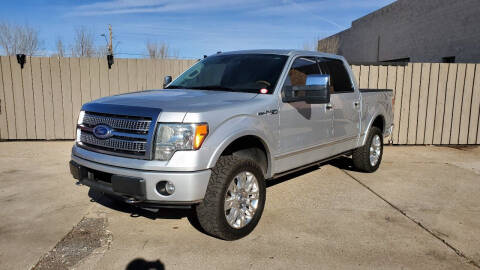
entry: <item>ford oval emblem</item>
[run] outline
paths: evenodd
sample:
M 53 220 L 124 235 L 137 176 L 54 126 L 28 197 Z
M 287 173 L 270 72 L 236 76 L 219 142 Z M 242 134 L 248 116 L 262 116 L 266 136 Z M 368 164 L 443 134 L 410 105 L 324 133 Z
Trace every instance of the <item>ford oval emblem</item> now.
M 112 135 L 113 130 L 112 128 L 106 125 L 98 125 L 94 127 L 93 132 L 94 136 L 101 139 L 105 139 L 110 138 L 113 134 Z

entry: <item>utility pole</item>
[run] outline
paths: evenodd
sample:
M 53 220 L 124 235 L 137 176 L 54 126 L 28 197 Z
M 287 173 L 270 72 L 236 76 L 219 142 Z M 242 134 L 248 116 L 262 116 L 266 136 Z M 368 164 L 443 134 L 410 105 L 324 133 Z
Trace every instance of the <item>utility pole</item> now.
M 111 69 L 111 67 L 114 63 L 113 48 L 113 44 L 112 40 L 113 38 L 112 27 L 109 23 L 109 41 L 107 45 L 108 45 L 108 51 L 107 58 L 108 68 Z M 103 33 L 103 35 L 105 38 L 106 39 L 105 35 Z
M 112 31 L 112 27 L 113 26 L 109 25 L 109 39 L 108 50 L 110 55 L 113 55 L 112 37 L 113 37 Z

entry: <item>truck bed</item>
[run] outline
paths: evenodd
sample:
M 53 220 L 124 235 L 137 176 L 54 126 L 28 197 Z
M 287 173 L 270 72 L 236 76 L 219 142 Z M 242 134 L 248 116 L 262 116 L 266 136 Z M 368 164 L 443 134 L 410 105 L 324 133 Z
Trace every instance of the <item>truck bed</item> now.
M 359 89 L 361 96 L 362 101 L 361 120 L 361 125 L 362 127 L 361 134 L 366 134 L 370 125 L 372 120 L 376 118 L 377 114 L 379 115 L 383 115 L 384 119 L 384 131 L 387 131 L 393 122 L 393 108 L 392 104 L 393 90 L 389 89 Z

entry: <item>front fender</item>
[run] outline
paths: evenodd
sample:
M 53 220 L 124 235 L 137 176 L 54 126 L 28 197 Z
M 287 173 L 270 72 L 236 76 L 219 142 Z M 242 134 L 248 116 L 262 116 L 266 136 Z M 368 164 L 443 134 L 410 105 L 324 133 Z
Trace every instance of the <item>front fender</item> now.
M 246 136 L 255 136 L 262 142 L 266 150 L 268 165 L 266 179 L 271 176 L 272 161 L 271 156 L 271 150 L 274 143 L 274 137 L 273 132 L 267 133 L 271 128 L 263 121 L 250 115 L 239 115 L 225 121 L 218 126 L 205 142 L 204 146 L 208 149 L 212 149 L 207 165 L 208 168 L 213 168 L 221 155 L 224 151 L 231 143 L 240 138 Z

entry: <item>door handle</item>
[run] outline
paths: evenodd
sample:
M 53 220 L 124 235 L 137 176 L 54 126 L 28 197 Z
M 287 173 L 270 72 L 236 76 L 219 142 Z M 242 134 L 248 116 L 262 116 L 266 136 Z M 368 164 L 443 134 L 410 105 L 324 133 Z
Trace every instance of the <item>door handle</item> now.
M 329 104 L 326 104 L 326 109 L 329 110 L 333 109 L 333 105 L 331 103 L 327 103 Z
M 359 107 L 360 103 L 359 101 L 355 101 L 354 103 L 354 107 Z

